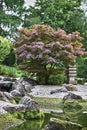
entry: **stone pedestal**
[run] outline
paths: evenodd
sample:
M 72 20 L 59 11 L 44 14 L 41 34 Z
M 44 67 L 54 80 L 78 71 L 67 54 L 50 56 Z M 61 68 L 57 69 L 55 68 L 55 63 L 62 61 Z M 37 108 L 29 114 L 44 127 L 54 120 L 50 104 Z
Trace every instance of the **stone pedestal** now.
M 76 69 L 76 65 L 71 66 L 70 64 L 69 69 L 69 84 L 77 84 L 76 79 L 75 81 L 76 74 L 77 76 Z

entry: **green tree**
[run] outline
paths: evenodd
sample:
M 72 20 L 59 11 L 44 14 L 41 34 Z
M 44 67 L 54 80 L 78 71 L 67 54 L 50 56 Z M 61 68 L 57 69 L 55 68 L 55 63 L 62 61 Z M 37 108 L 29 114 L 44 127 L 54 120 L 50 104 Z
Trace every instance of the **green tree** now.
M 17 33 L 17 27 L 21 24 L 22 24 L 24 20 L 24 16 L 26 13 L 26 8 L 24 6 L 24 0 L 0 0 L 0 34 L 1 36 L 10 38 L 15 39 L 16 35 L 17 37 L 16 31 Z
M 10 52 L 12 44 L 11 43 L 8 39 L 4 38 L 1 36 L 0 37 L 0 63 L 2 63 L 6 57 Z
M 82 39 L 79 32 L 74 32 L 70 34 L 68 34 L 63 30 L 60 29 L 56 31 L 48 25 L 34 25 L 31 30 L 30 28 L 29 30 L 25 28 L 20 29 L 19 31 L 21 35 L 19 41 L 14 44 L 17 46 L 15 53 L 17 53 L 20 60 L 21 59 L 22 60 L 21 65 L 22 63 L 22 69 L 23 69 L 29 72 L 36 73 L 37 77 L 39 77 L 39 81 L 42 79 L 44 79 L 44 83 L 47 84 L 51 75 L 57 75 L 57 74 L 62 72 L 63 70 L 63 68 L 58 69 L 60 68 L 57 67 L 63 65 L 61 66 L 69 65 L 69 64 L 73 65 L 75 62 L 76 57 L 84 54 L 81 42 Z
M 30 13 L 28 22 L 31 26 L 31 22 L 32 18 L 34 18 L 38 17 L 38 18 L 40 22 L 40 23 L 47 24 L 54 28 L 55 29 L 57 29 L 59 27 L 63 29 L 69 33 L 73 32 L 73 31 L 77 30 L 79 31 L 83 29 L 84 17 L 85 16 L 84 11 L 80 8 L 82 7 L 80 7 L 83 0 L 78 0 L 80 1 L 76 0 L 36 0 L 35 6 L 33 8 L 32 5 L 29 9 L 29 13 Z M 37 19 L 35 22 L 37 23 Z
M 25 27 L 28 27 L 34 24 L 47 24 L 54 28 L 55 30 L 59 28 L 60 28 L 64 29 L 67 33 L 71 33 L 77 30 L 78 31 L 80 32 L 82 37 L 84 37 L 84 41 L 83 42 L 85 46 L 85 48 L 87 48 L 86 43 L 87 45 L 87 18 L 86 11 L 81 8 L 82 5 L 86 5 L 87 3 L 85 0 L 36 0 L 36 2 L 34 6 L 29 8 L 29 14 L 27 15 L 26 16 L 27 21 L 25 21 L 26 23 L 25 22 Z
M 76 31 L 76 30 L 80 32 L 82 37 L 84 37 L 83 44 L 87 51 L 87 14 L 87 10 L 81 8 L 82 5 L 87 6 L 87 1 L 85 0 L 36 0 L 35 6 L 33 8 L 32 5 L 29 9 L 30 14 L 29 16 L 29 20 L 26 14 L 27 20 L 26 26 L 27 25 L 32 25 L 32 23 L 37 23 L 38 23 L 36 19 L 35 21 L 34 19 L 38 18 L 39 23 L 40 24 L 47 24 L 54 28 L 56 30 L 57 28 L 61 28 L 65 30 L 68 34 L 69 33 Z M 86 67 L 84 63 L 83 65 L 83 71 L 84 72 L 80 71 L 80 66 L 78 69 L 78 72 L 82 73 L 78 75 L 85 75 Z M 81 63 L 81 62 L 77 64 L 79 64 L 79 67 Z M 34 21 L 35 22 L 32 22 L 32 18 Z

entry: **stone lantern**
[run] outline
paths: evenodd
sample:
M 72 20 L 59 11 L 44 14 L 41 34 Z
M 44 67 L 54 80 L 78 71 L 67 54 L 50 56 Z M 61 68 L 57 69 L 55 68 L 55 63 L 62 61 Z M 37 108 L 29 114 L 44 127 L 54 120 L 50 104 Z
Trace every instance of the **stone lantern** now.
M 76 74 L 77 76 L 76 65 L 69 65 L 69 72 L 68 70 L 69 78 L 69 84 L 77 84 L 76 79 L 75 81 Z

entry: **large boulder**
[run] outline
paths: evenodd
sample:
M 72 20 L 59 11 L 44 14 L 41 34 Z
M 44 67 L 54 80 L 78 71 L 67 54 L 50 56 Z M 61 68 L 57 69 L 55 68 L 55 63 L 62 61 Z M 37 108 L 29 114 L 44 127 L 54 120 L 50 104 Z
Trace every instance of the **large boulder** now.
M 22 96 L 22 97 L 26 95 L 28 94 L 26 93 L 30 93 L 32 88 L 34 88 L 35 82 L 36 81 L 26 78 L 21 78 L 17 80 L 15 80 L 17 81 L 13 83 L 12 88 L 11 94 L 15 97 L 16 96 Z
M 39 110 L 40 108 L 39 104 L 28 96 L 25 96 L 22 98 L 21 99 L 19 102 L 19 104 L 21 104 L 25 105 L 27 111 L 28 110 Z
M 31 97 L 25 96 L 19 101 L 19 104 L 23 104 L 25 107 L 26 108 L 24 116 L 25 119 L 39 119 L 44 117 L 44 113 L 40 108 L 39 104 L 35 101 L 30 98 Z
M 18 79 L 20 80 L 15 80 L 17 81 L 13 84 L 12 88 L 14 89 L 18 89 L 17 88 L 21 87 L 25 89 L 25 91 L 30 92 L 30 90 L 34 87 L 32 86 L 36 85 L 36 82 L 34 80 L 23 77 L 23 78 Z
M 49 124 L 50 125 L 45 126 L 45 129 L 43 130 L 82 130 L 82 126 L 81 125 L 76 123 L 70 122 L 67 121 L 54 118 L 51 118 Z

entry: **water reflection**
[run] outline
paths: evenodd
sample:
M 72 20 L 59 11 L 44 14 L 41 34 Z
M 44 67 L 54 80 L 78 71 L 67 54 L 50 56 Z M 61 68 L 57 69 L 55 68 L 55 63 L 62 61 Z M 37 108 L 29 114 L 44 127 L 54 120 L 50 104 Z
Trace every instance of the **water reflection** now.
M 22 124 L 21 125 L 14 128 L 10 128 L 9 130 L 42 130 L 42 128 L 44 120 L 29 120 L 31 121 L 27 121 Z
M 43 130 L 44 127 L 47 123 L 48 125 L 49 120 L 51 116 L 51 114 L 45 114 L 45 118 L 44 119 L 36 120 L 29 120 L 18 126 L 10 128 L 9 130 Z

